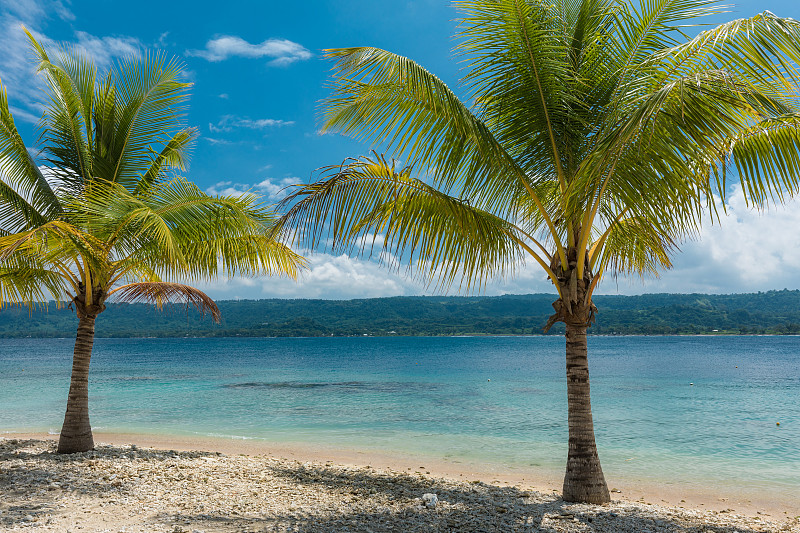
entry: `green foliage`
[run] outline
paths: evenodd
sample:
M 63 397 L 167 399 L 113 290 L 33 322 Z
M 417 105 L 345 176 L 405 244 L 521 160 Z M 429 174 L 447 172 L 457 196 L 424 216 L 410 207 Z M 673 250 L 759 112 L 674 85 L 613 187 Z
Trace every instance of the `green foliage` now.
M 685 28 L 702 24 L 702 17 L 726 11 L 712 0 L 465 0 L 454 2 L 460 11 L 456 49 L 464 68 L 463 101 L 435 75 L 411 59 L 370 46 L 327 50 L 334 63 L 333 94 L 323 103 L 324 130 L 349 135 L 382 147 L 406 164 L 401 170 L 381 157 L 363 158 L 325 169 L 317 183 L 300 186 L 285 204 L 291 208 L 283 220 L 300 242 L 318 244 L 330 235 L 333 246 L 371 253 L 375 247 L 396 266 L 403 263 L 421 277 L 447 287 L 457 279 L 469 288 L 511 271 L 520 257 L 533 259 L 545 270 L 568 305 L 586 306 L 604 273 L 655 275 L 668 266 L 679 242 L 696 234 L 706 210 L 716 216 L 715 195 L 726 198 L 726 173 L 736 168 L 748 202 L 760 208 L 796 193 L 800 184 L 800 96 L 800 22 L 765 13 L 727 23 L 688 39 Z
M 276 239 L 276 214 L 253 194 L 236 197 L 210 196 L 179 175 L 187 169 L 190 149 L 198 133 L 183 123 L 190 85 L 185 80 L 180 63 L 159 53 L 127 58 L 100 78 L 92 62 L 69 47 L 52 55 L 29 34 L 39 70 L 48 85 L 48 98 L 39 126 L 39 152 L 45 165 L 38 167 L 16 129 L 4 87 L 0 86 L 0 308 L 7 304 L 32 306 L 52 298 L 73 304 L 79 316 L 98 316 L 108 298 L 157 304 L 176 299 L 211 311 L 213 318 L 220 318 L 214 302 L 198 289 L 165 279 L 188 281 L 225 276 L 285 274 L 295 277 L 305 260 Z
M 536 294 L 493 297 L 398 297 L 341 301 L 325 300 L 263 300 L 219 301 L 218 305 L 223 317 L 221 324 L 212 324 L 200 314 L 178 305 L 165 305 L 162 312 L 143 304 L 109 304 L 103 321 L 97 323 L 97 335 L 103 337 L 185 337 L 265 336 L 296 337 L 388 335 L 413 336 L 469 335 L 539 335 L 552 309 L 552 295 Z M 589 330 L 590 334 L 614 335 L 731 334 L 800 334 L 800 291 L 783 290 L 751 294 L 713 295 L 689 294 L 650 294 L 639 296 L 595 296 L 601 320 Z M 0 312 L 0 337 L 65 337 L 75 330 L 76 320 L 72 311 L 51 306 L 46 312 L 7 308 Z M 563 334 L 563 326 L 556 325 L 549 334 Z

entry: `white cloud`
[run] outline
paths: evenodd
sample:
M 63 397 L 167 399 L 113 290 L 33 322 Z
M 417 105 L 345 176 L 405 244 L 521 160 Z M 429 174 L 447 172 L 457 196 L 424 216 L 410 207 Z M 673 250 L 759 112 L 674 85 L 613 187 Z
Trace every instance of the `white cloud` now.
M 75 35 L 77 41 L 75 45 L 79 51 L 91 57 L 101 72 L 111 67 L 113 60 L 117 58 L 134 56 L 138 56 L 144 47 L 140 41 L 136 38 L 127 36 L 105 37 L 97 37 L 86 32 L 76 30 Z
M 221 99 L 225 99 L 225 100 L 229 99 L 229 95 L 226 93 L 223 93 L 218 95 L 218 97 Z
M 3 45 L 3 52 L 0 56 L 0 78 L 12 104 L 12 112 L 15 119 L 35 123 L 41 115 L 43 108 L 41 104 L 42 98 L 41 90 L 44 86 L 42 78 L 35 76 L 35 65 L 32 60 L 31 45 L 23 30 L 24 21 L 9 15 L 5 17 L 2 23 Z M 35 37 L 46 44 L 51 42 L 31 27 L 28 28 Z
M 206 283 L 198 286 L 213 298 L 222 299 L 303 298 L 343 299 L 382 297 L 400 295 L 412 295 L 422 293 L 418 285 L 400 275 L 394 274 L 374 262 L 363 259 L 352 258 L 345 255 L 315 254 L 309 257 L 309 268 L 297 282 L 290 279 L 275 277 L 247 278 L 239 277 L 214 283 Z
M 271 58 L 269 64 L 275 66 L 284 66 L 300 60 L 306 60 L 312 57 L 311 52 L 301 45 L 292 41 L 283 39 L 268 39 L 259 44 L 252 44 L 237 36 L 230 36 L 224 35 L 208 41 L 204 50 L 187 50 L 186 55 L 200 57 L 212 62 L 217 62 L 225 60 L 231 57 L 258 58 Z
M 674 258 L 675 269 L 663 273 L 661 278 L 642 282 L 637 278 L 606 279 L 599 287 L 598 294 L 635 294 L 659 292 L 691 292 L 714 293 L 749 292 L 800 287 L 800 201 L 789 202 L 786 206 L 759 213 L 746 207 L 741 190 L 736 189 L 729 198 L 728 214 L 717 224 L 704 227 L 698 240 L 686 243 Z M 379 264 L 376 260 L 323 254 L 308 254 L 312 269 L 297 283 L 282 279 L 236 279 L 206 284 L 209 294 L 218 298 L 317 298 L 340 299 L 422 294 L 432 294 L 422 284 L 405 276 L 402 267 L 399 273 Z M 529 261 L 518 269 L 514 278 L 499 279 L 487 284 L 482 294 L 491 295 L 537 293 L 551 293 L 555 297 L 555 290 L 535 262 Z M 225 186 L 234 191 L 243 191 L 242 187 L 229 182 Z M 457 282 L 451 289 L 450 294 L 458 293 Z M 270 180 L 269 186 L 278 186 Z
M 209 131 L 214 133 L 223 132 L 229 132 L 236 128 L 241 128 L 257 130 L 261 130 L 269 128 L 276 128 L 293 125 L 295 121 L 288 121 L 277 119 L 271 119 L 267 118 L 261 119 L 254 119 L 239 117 L 232 115 L 224 115 L 217 124 L 209 123 Z
M 664 273 L 660 279 L 639 283 L 626 283 L 627 289 L 620 283 L 620 293 L 663 292 L 693 292 L 716 293 L 749 292 L 788 288 L 800 288 L 800 202 L 794 199 L 781 207 L 775 207 L 762 213 L 747 207 L 741 188 L 737 186 L 729 198 L 727 209 L 728 213 L 718 224 L 703 227 L 699 240 L 686 243 L 682 246 L 683 252 L 676 255 L 674 269 Z
M 71 12 L 67 6 L 69 2 L 65 3 L 60 0 L 0 0 L 0 12 L 13 17 L 24 23 L 31 25 L 36 24 L 54 14 L 62 20 L 71 21 L 75 19 L 75 15 Z
M 12 113 L 16 120 L 35 123 L 41 115 L 42 111 L 44 81 L 41 76 L 36 76 L 30 42 L 23 29 L 24 25 L 48 50 L 55 50 L 59 44 L 46 36 L 41 29 L 48 19 L 54 15 L 64 20 L 73 20 L 74 16 L 63 2 L 50 0 L 0 0 L 0 31 L 3 36 L 2 54 L 0 54 L 0 77 L 12 103 Z M 138 39 L 126 36 L 98 37 L 83 31 L 76 31 L 72 40 L 64 44 L 75 47 L 79 51 L 90 55 L 100 70 L 108 69 L 115 58 L 138 53 L 143 47 Z
M 231 181 L 225 181 L 219 182 L 207 189 L 206 192 L 211 195 L 239 196 L 249 193 L 255 193 L 264 195 L 274 200 L 278 199 L 282 195 L 281 191 L 288 186 L 299 182 L 299 178 L 289 177 L 278 180 L 272 178 L 268 178 L 256 184 L 249 184 L 235 183 Z
M 229 145 L 233 144 L 233 142 L 228 140 L 215 138 L 207 137 L 203 137 L 204 139 L 213 145 Z

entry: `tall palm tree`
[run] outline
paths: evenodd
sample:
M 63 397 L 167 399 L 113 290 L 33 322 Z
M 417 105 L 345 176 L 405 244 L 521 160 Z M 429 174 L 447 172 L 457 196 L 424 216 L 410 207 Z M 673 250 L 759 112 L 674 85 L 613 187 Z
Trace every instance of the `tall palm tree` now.
M 305 261 L 275 238 L 275 216 L 252 195 L 238 197 L 210 196 L 178 175 L 186 169 L 189 149 L 198 132 L 183 125 L 182 115 L 190 84 L 183 82 L 180 63 L 157 54 L 126 59 L 99 80 L 93 63 L 74 51 L 64 50 L 52 59 L 45 49 L 31 37 L 40 70 L 46 77 L 49 99 L 40 123 L 40 153 L 43 166 L 39 166 L 23 142 L 12 117 L 5 88 L 0 85 L 0 303 L 36 305 L 52 298 L 73 306 L 79 319 L 66 412 L 58 446 L 59 454 L 86 451 L 94 448 L 88 408 L 88 377 L 96 320 L 110 298 L 127 302 L 151 302 L 182 301 L 208 312 L 218 321 L 221 312 L 205 293 L 184 283 L 165 281 L 210 279 L 218 275 L 296 274 Z
M 510 274 L 526 258 L 542 267 L 558 294 L 548 326 L 565 323 L 569 443 L 563 499 L 601 504 L 610 500 L 597 452 L 591 411 L 586 331 L 596 318 L 591 296 L 605 275 L 652 274 L 670 266 L 670 255 L 682 240 L 695 234 L 704 216 L 717 217 L 715 194 L 725 200 L 727 168 L 736 167 L 749 203 L 760 208 L 797 191 L 800 168 L 800 118 L 797 95 L 800 23 L 766 13 L 720 25 L 690 39 L 683 30 L 698 17 L 722 12 L 709 0 L 467 0 L 454 2 L 460 10 L 457 50 L 465 70 L 460 98 L 438 78 L 408 58 L 372 47 L 334 49 L 326 52 L 335 62 L 332 95 L 323 103 L 324 131 L 342 133 L 383 147 L 407 163 L 404 169 L 376 154 L 324 169 L 318 182 L 299 187 L 286 199 L 285 227 L 298 229 L 294 237 L 311 245 L 363 252 L 380 248 L 382 260 L 398 268 L 402 264 L 428 282 L 447 288 L 457 279 L 463 287 L 479 287 L 495 276 Z

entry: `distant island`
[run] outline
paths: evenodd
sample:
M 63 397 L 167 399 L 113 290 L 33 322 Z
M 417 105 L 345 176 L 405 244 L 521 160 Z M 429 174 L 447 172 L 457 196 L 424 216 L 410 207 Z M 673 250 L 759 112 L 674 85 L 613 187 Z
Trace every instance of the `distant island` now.
M 111 303 L 97 322 L 97 335 L 103 337 L 222 337 L 226 336 L 289 337 L 350 336 L 539 335 L 552 310 L 551 303 L 556 297 L 549 294 L 490 296 L 427 296 L 340 300 L 273 299 L 261 300 L 230 300 L 218 302 L 223 317 L 221 325 L 182 305 L 167 305 L 161 312 L 146 304 Z M 800 290 L 784 290 L 744 294 L 715 295 L 699 294 L 650 294 L 635 296 L 596 296 L 594 300 L 599 310 L 598 321 L 588 332 L 595 335 L 730 334 L 800 334 Z M 6 307 L 0 311 L 0 337 L 71 337 L 78 322 L 73 311 L 51 303 L 46 310 Z M 564 334 L 562 325 L 553 328 L 549 334 Z

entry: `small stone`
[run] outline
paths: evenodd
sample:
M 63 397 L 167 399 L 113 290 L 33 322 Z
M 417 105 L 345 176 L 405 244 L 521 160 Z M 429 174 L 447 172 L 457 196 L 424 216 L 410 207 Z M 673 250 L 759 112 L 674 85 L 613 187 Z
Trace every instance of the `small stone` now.
M 431 509 L 435 508 L 438 502 L 438 498 L 436 494 L 430 493 L 426 493 L 422 495 L 422 500 L 425 507 Z

